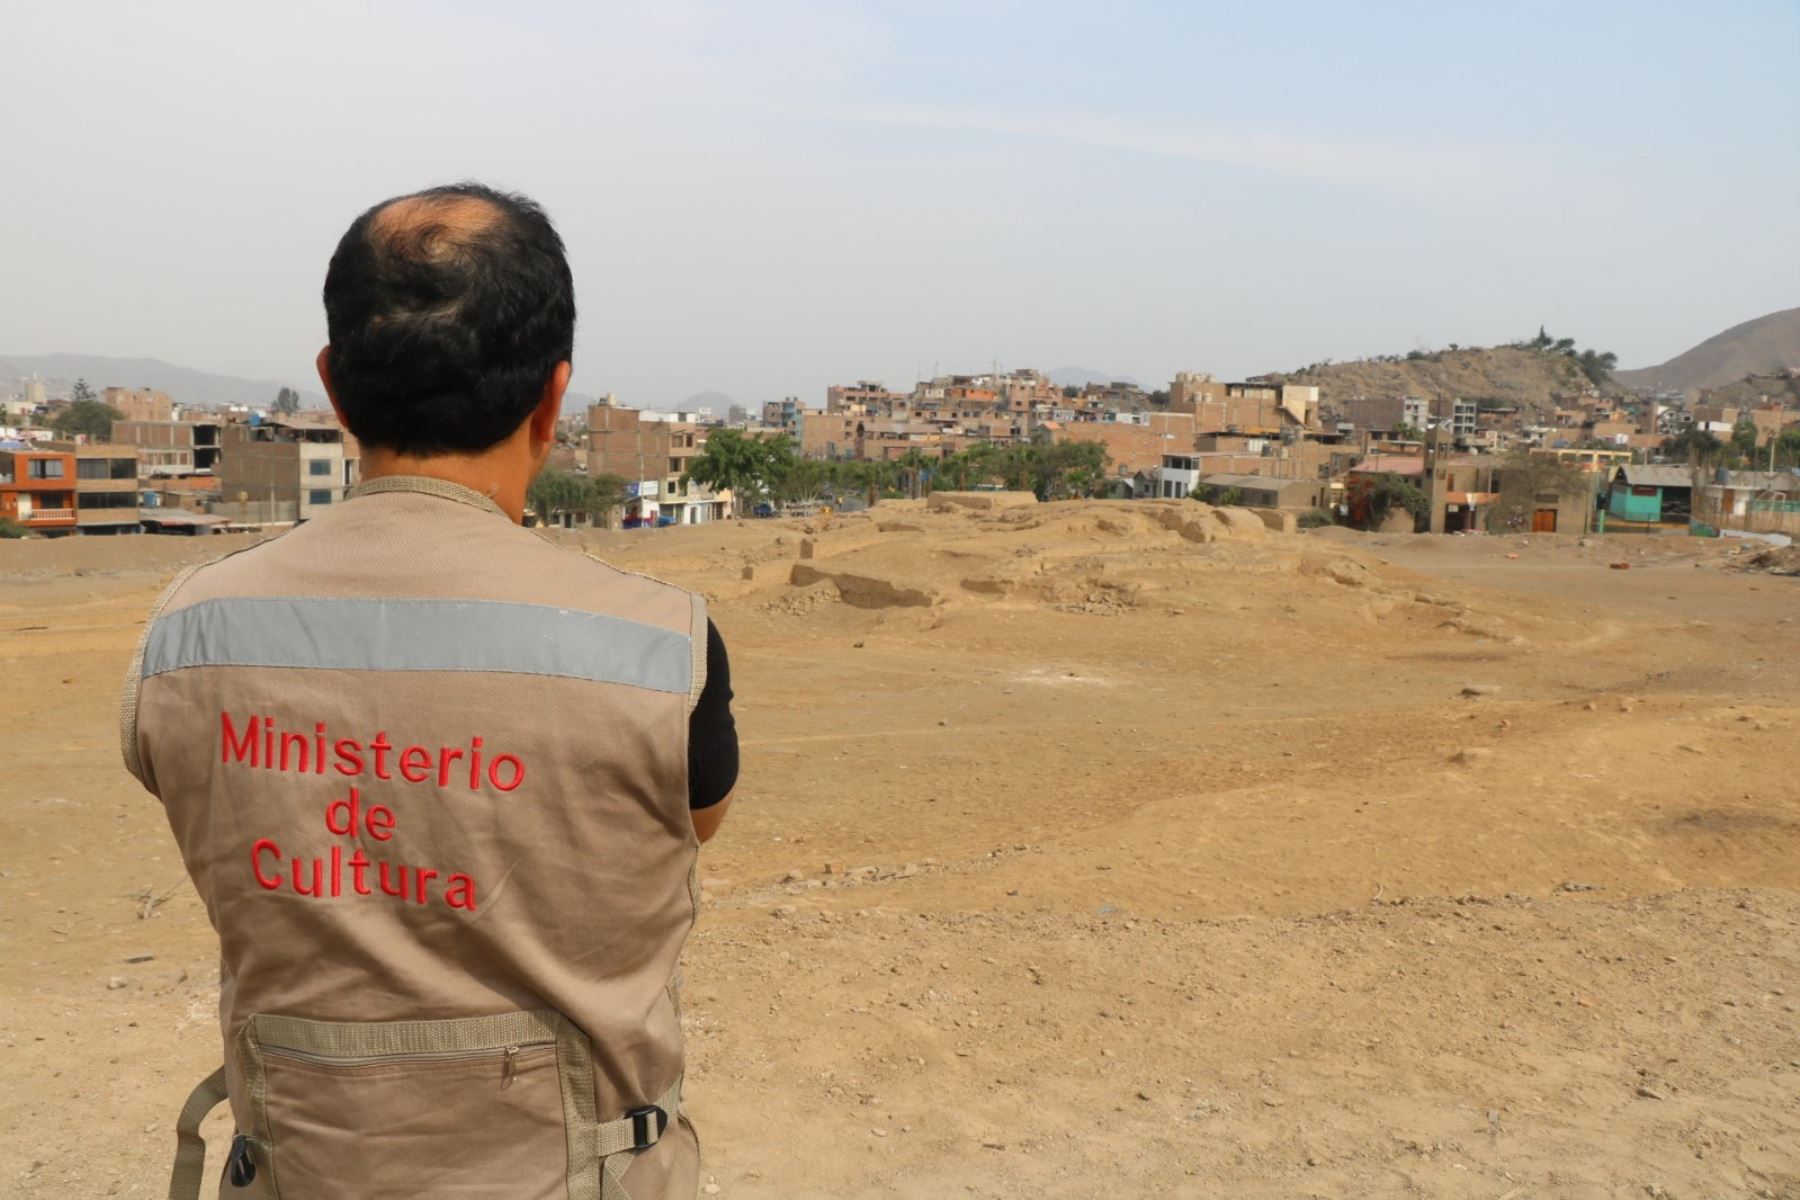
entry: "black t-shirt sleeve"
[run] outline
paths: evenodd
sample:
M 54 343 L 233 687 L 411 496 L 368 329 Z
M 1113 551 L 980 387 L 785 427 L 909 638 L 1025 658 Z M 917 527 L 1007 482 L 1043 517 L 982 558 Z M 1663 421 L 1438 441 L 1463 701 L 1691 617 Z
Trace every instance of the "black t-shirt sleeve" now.
M 730 708 L 732 694 L 726 650 L 715 626 L 709 618 L 707 625 L 706 681 L 690 718 L 689 745 L 689 796 L 691 809 L 703 809 L 719 803 L 731 793 L 739 771 L 739 750 L 734 718 Z

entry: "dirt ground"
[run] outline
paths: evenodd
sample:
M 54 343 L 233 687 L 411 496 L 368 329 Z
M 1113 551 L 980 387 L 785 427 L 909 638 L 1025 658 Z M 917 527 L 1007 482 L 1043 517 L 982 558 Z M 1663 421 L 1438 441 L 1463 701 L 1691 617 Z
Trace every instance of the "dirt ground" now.
M 732 654 L 745 763 L 736 808 L 702 859 L 704 916 L 687 955 L 691 1110 L 705 1140 L 707 1194 L 758 1200 L 840 1197 L 1800 1197 L 1800 578 L 1740 569 L 1751 553 L 1705 540 L 1282 535 L 1186 501 L 969 511 L 886 504 L 869 515 L 569 537 L 572 546 L 706 591 Z M 14 697 L 0 755 L 0 1197 L 162 1195 L 177 1111 L 190 1086 L 216 1064 L 214 941 L 157 807 L 117 765 L 116 690 L 151 598 L 176 568 L 236 542 L 144 538 L 0 544 L 0 660 Z

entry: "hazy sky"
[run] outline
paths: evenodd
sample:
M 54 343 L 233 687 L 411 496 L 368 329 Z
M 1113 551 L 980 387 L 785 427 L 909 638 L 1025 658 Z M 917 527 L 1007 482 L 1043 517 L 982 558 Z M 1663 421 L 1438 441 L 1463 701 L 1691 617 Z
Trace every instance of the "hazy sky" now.
M 139 355 L 314 387 L 310 363 L 325 330 L 317 295 L 333 243 L 358 210 L 388 195 L 468 176 L 522 190 L 546 204 L 569 243 L 581 310 L 575 388 L 652 406 L 714 388 L 750 404 L 792 393 L 818 405 L 828 382 L 871 376 L 901 385 L 932 369 L 1082 365 L 1161 382 L 1181 368 L 1235 375 L 1424 346 L 1502 341 L 1547 326 L 1644 366 L 1741 320 L 1800 303 L 1800 6 L 1789 0 L 1585 3 L 1224 3 L 659 0 L 643 3 L 0 3 L 0 352 Z

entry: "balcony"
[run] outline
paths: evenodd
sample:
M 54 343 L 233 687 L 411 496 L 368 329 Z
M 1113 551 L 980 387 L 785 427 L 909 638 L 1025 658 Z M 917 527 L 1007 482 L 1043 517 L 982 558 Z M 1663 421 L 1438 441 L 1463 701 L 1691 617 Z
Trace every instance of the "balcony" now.
M 72 508 L 46 508 L 34 507 L 27 513 L 21 513 L 18 520 L 28 528 L 55 524 L 71 524 L 75 521 L 76 510 Z

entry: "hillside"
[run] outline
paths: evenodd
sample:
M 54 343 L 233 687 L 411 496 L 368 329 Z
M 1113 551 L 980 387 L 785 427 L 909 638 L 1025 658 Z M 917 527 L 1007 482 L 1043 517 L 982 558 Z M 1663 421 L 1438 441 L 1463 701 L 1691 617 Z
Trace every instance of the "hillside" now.
M 1709 403 L 1742 408 L 1755 406 L 1766 401 L 1780 404 L 1790 408 L 1800 408 L 1800 373 L 1778 373 L 1753 375 L 1721 387 L 1705 389 L 1703 399 Z
M 1694 396 L 1702 390 L 1734 384 L 1750 375 L 1775 373 L 1785 369 L 1800 369 L 1800 306 L 1773 313 L 1729 328 L 1659 366 L 1619 371 L 1615 377 L 1622 386 L 1663 391 L 1683 390 Z
M 311 379 L 286 381 L 246 379 L 179 366 L 151 358 L 127 358 L 61 353 L 35 356 L 0 355 L 0 394 L 12 392 L 20 381 L 33 375 L 43 378 L 50 397 L 65 396 L 76 379 L 84 379 L 97 392 L 108 386 L 158 389 L 167 393 L 178 403 L 211 408 L 229 404 L 268 405 L 282 386 L 314 383 Z M 301 386 L 301 402 L 304 407 L 325 408 L 324 395 Z
M 1291 374 L 1275 376 L 1285 382 L 1321 387 L 1321 402 L 1328 406 L 1350 398 L 1407 395 L 1427 397 L 1445 396 L 1475 399 L 1494 398 L 1539 413 L 1554 406 L 1554 396 L 1579 392 L 1589 384 L 1572 358 L 1560 354 L 1509 346 L 1486 348 L 1471 347 L 1427 353 L 1417 357 L 1374 359 L 1313 365 Z

